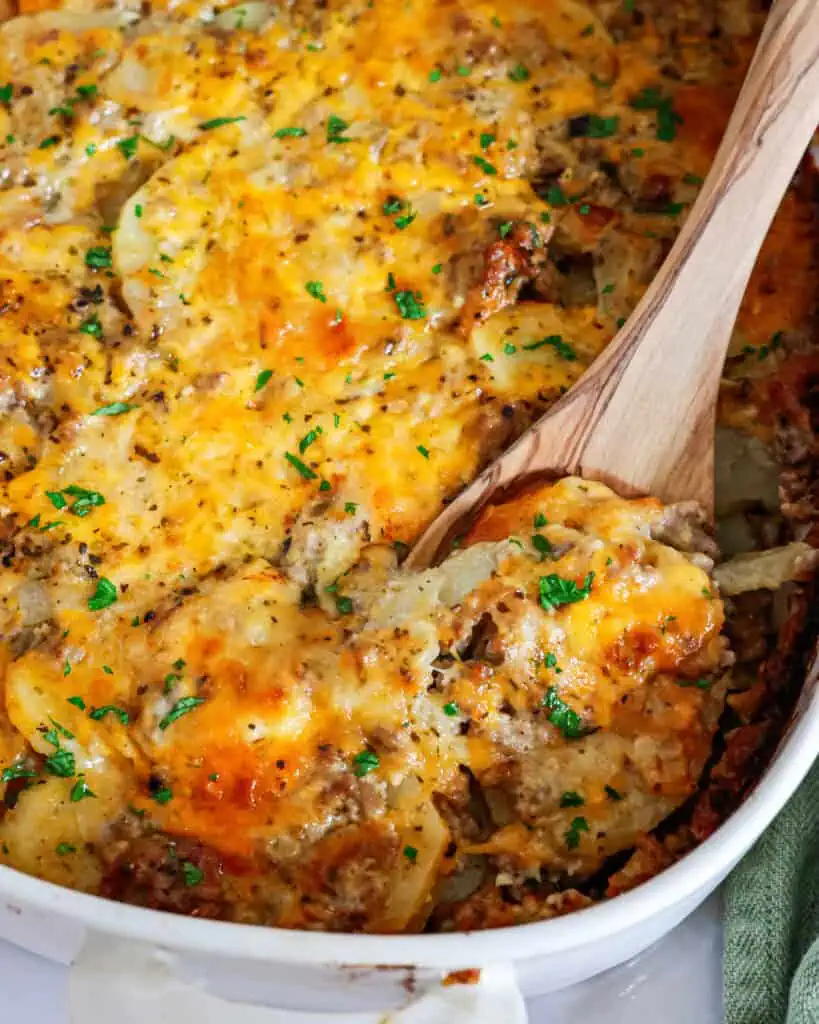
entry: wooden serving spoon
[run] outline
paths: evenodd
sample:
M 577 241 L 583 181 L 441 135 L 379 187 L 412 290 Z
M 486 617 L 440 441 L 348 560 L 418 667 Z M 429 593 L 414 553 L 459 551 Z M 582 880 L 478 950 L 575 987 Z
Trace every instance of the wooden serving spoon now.
M 772 219 L 819 122 L 819 0 L 779 0 L 773 6 L 711 171 L 671 252 L 624 328 L 572 389 L 452 501 L 418 541 L 405 564 L 412 569 L 432 564 L 445 542 L 498 493 L 523 484 L 528 478 L 578 475 L 605 482 L 624 496 L 652 494 L 666 502 L 692 498 L 713 514 L 715 411 L 724 359 L 746 285 Z

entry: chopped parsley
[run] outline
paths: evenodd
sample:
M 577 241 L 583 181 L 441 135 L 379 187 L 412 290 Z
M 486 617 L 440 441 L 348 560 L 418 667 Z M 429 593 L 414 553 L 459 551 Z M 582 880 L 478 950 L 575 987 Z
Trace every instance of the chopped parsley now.
M 299 441 L 299 451 L 302 455 L 311 445 L 317 441 L 322 432 L 321 426 L 311 430 Z
M 566 808 L 580 806 L 584 804 L 584 799 L 580 794 L 575 791 L 568 791 L 563 793 L 560 799 L 560 808 Z
M 548 346 L 552 347 L 561 357 L 570 362 L 576 361 L 577 357 L 575 352 L 571 345 L 565 342 L 561 335 L 551 335 L 522 346 L 523 351 L 533 351 Z
M 496 140 L 496 135 L 489 133 L 481 133 L 479 137 L 479 142 L 482 150 L 487 150 Z
M 416 449 L 425 459 L 429 459 L 430 455 L 430 451 L 426 447 L 422 445 L 417 445 Z
M 450 717 L 454 717 L 458 715 L 460 710 L 456 702 L 450 701 L 443 705 L 443 710 L 446 715 Z
M 327 121 L 326 130 L 326 139 L 328 143 L 332 143 L 339 144 L 351 142 L 353 140 L 343 134 L 350 126 L 350 124 L 337 115 L 330 115 Z
M 365 750 L 360 752 L 353 757 L 353 772 L 358 778 L 366 775 L 379 767 L 380 763 L 379 756 L 373 751 L 369 750 Z
M 17 762 L 2 770 L 0 774 L 0 782 L 5 784 L 18 779 L 35 778 L 37 773 L 30 768 L 23 762 Z
M 524 82 L 528 80 L 530 76 L 530 73 L 527 67 L 521 63 L 519 63 L 508 72 L 508 78 L 515 82 Z
M 185 885 L 189 887 L 198 885 L 203 881 L 204 875 L 203 871 L 189 861 L 183 861 L 181 865 L 182 873 Z
M 488 175 L 492 176 L 497 175 L 497 169 L 483 157 L 476 155 L 472 157 L 472 162 Z
M 677 679 L 678 685 L 684 688 L 695 688 L 703 690 L 709 690 L 712 684 L 712 681 L 706 678 L 699 678 L 695 680 L 681 679 Z
M 60 140 L 58 136 L 51 135 L 42 140 L 37 149 L 44 150 L 50 148 L 58 144 Z
M 513 230 L 514 222 L 510 221 L 507 221 L 502 223 L 499 227 L 499 234 L 501 239 L 505 239 L 510 233 Z
M 13 87 L 11 83 L 8 83 L 0 88 L 0 102 L 6 106 L 10 105 L 13 95 Z
M 94 84 L 87 84 L 83 85 L 76 86 L 76 91 L 80 97 L 88 99 L 93 98 L 98 93 L 98 87 Z
M 264 388 L 271 378 L 273 374 L 273 371 L 269 369 L 264 369 L 258 373 L 255 382 L 254 391 L 258 392 Z
M 57 777 L 67 778 L 73 776 L 76 768 L 74 754 L 70 751 L 63 748 L 58 748 L 45 759 L 44 766 L 47 772 Z
M 298 138 L 306 136 L 307 132 L 304 128 L 296 127 L 284 127 L 274 132 L 274 138 L 281 139 L 289 137 Z
M 545 656 L 544 661 L 545 667 L 550 668 L 554 668 L 557 664 L 557 660 L 556 655 L 552 652 L 548 652 Z
M 588 118 L 585 134 L 587 138 L 608 138 L 612 136 L 617 132 L 619 124 L 619 119 L 617 116 L 607 117 L 603 117 L 592 114 Z
M 317 474 L 301 460 L 296 456 L 289 452 L 285 452 L 285 458 L 298 472 L 305 480 L 312 480 L 317 478 Z
M 559 729 L 566 739 L 579 739 L 587 733 L 583 725 L 581 717 L 561 699 L 555 687 L 550 687 L 542 701 L 543 705 L 548 711 L 548 721 Z
M 541 555 L 541 561 L 545 560 L 545 558 L 553 553 L 553 547 L 549 540 L 541 534 L 536 534 L 531 537 L 531 542 L 536 551 Z
M 164 786 L 152 794 L 152 798 L 158 805 L 165 805 L 172 799 L 173 795 L 172 791 L 169 787 Z
M 623 795 L 615 789 L 609 785 L 605 785 L 604 790 L 607 796 L 612 800 L 616 802 L 623 800 Z
M 570 849 L 575 849 L 579 845 L 580 839 L 580 832 L 589 832 L 589 826 L 587 820 L 583 817 L 577 817 L 572 820 L 569 828 L 564 835 L 566 846 Z
M 569 199 L 560 184 L 555 182 L 548 187 L 543 194 L 543 198 L 553 207 L 560 207 L 569 204 Z
M 97 314 L 93 314 L 81 324 L 79 328 L 80 332 L 101 340 L 103 336 L 103 328 Z
M 90 414 L 94 416 L 118 416 L 137 408 L 138 406 L 124 402 L 118 401 L 98 408 Z
M 78 696 L 74 696 L 67 698 L 67 702 L 80 709 L 81 710 L 85 710 L 86 706 L 85 702 L 82 697 Z
M 76 847 L 70 843 L 66 842 L 59 842 L 55 848 L 55 851 L 59 857 L 76 852 Z
M 393 297 L 402 318 L 408 320 L 420 320 L 425 318 L 427 314 L 423 302 L 422 296 L 420 292 L 414 293 L 410 290 L 393 291 Z
M 311 297 L 323 303 L 327 303 L 327 298 L 323 290 L 323 285 L 321 281 L 311 280 L 306 283 L 305 289 Z
M 100 577 L 97 581 L 96 589 L 94 594 L 88 601 L 88 608 L 92 611 L 99 611 L 115 603 L 118 597 L 116 587 L 110 580 L 105 577 Z
M 106 269 L 112 267 L 112 249 L 109 247 L 92 247 L 87 250 L 84 257 L 86 266 L 92 269 Z
M 546 526 L 548 523 L 547 517 L 543 513 L 539 512 L 535 514 L 533 520 L 533 524 L 536 529 L 539 529 Z
M 57 510 L 61 510 L 65 508 L 67 504 L 66 500 L 60 492 L 50 491 L 47 490 L 45 493 L 51 503 Z
M 429 83 L 435 83 L 441 80 L 443 73 L 440 67 L 436 67 L 429 73 L 428 78 Z M 10 85 L 8 88 L 10 89 Z
M 199 129 L 203 131 L 211 130 L 222 126 L 232 124 L 246 120 L 246 116 L 242 115 L 228 117 L 217 117 L 198 124 Z
M 406 859 L 412 863 L 415 863 L 418 855 L 418 850 L 414 847 L 410 845 L 406 845 L 403 850 L 403 854 Z
M 658 87 L 647 87 L 631 100 L 631 106 L 636 110 L 645 111 L 650 110 L 656 112 L 656 138 L 661 141 L 670 142 L 676 138 L 677 126 L 683 123 L 683 118 L 674 110 L 672 97 L 664 96 Z
M 139 135 L 134 135 L 130 137 L 118 140 L 116 145 L 126 160 L 130 160 L 136 155 L 139 139 Z
M 159 729 L 163 731 L 180 718 L 200 705 L 204 703 L 204 698 L 193 696 L 188 696 L 179 699 L 165 716 L 159 721 Z
M 357 504 L 350 502 L 345 502 L 344 509 L 345 513 L 352 515 L 355 515 L 358 507 Z
M 551 574 L 541 577 L 539 581 L 539 597 L 541 605 L 545 610 L 552 610 L 564 605 L 578 602 L 586 598 L 590 595 L 592 583 L 594 579 L 594 572 L 589 572 L 586 576 L 582 586 L 578 586 L 573 580 L 564 578 L 556 574 Z
M 95 721 L 100 721 L 104 719 L 106 715 L 111 714 L 115 715 L 123 726 L 129 724 L 129 715 L 126 710 L 115 705 L 107 705 L 92 709 L 89 713 L 89 717 Z

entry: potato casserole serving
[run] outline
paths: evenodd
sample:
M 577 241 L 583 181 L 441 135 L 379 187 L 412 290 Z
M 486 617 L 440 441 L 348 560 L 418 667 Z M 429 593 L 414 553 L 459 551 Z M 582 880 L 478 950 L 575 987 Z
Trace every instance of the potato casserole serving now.
M 470 929 L 544 919 L 611 897 L 654 875 L 708 836 L 743 798 L 785 726 L 810 643 L 817 483 L 814 172 L 804 166 L 785 199 L 753 275 L 727 361 L 719 408 L 716 537 L 695 505 L 621 498 L 602 484 L 571 478 L 540 485 L 485 511 L 439 567 L 418 574 L 401 568 L 408 549 L 446 502 L 574 383 L 617 332 L 661 264 L 706 175 L 766 14 L 756 0 L 254 0 L 227 7 L 205 0 L 0 0 L 0 864 L 94 894 L 179 913 L 285 927 L 376 932 Z

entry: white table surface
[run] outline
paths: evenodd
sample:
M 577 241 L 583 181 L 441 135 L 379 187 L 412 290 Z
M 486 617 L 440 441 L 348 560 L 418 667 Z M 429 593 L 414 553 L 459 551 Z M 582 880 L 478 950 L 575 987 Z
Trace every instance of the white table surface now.
M 591 981 L 529 1003 L 530 1024 L 655 1024 L 658 1020 L 666 1024 L 721 1024 L 723 1018 L 721 969 L 722 943 L 719 898 L 715 896 L 670 935 L 638 958 Z M 0 1020 L 23 1024 L 84 1024 L 80 1021 L 69 1021 L 67 1009 L 68 969 L 0 941 Z

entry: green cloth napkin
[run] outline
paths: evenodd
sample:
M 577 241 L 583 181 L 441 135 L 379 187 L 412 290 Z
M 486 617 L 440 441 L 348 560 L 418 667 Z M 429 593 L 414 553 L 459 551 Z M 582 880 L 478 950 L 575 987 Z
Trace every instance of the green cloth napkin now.
M 725 949 L 725 1024 L 819 1024 L 819 763 L 726 883 Z

